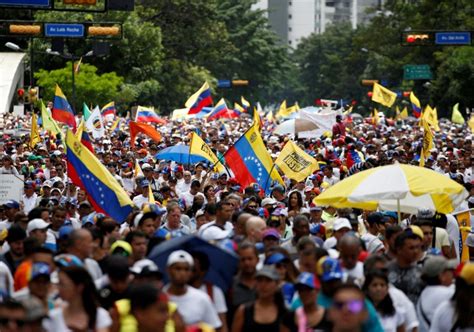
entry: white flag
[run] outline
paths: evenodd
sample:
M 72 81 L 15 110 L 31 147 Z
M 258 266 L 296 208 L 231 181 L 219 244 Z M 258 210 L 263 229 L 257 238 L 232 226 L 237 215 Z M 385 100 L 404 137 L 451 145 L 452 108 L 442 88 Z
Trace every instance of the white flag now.
M 311 121 L 313 123 L 319 128 L 311 131 L 301 132 L 297 135 L 302 138 L 309 138 L 318 137 L 328 131 L 332 132 L 332 127 L 336 122 L 336 116 L 340 114 L 339 112 L 335 111 L 328 113 L 324 113 L 324 114 L 305 111 L 306 110 L 300 110 L 300 119 Z
M 94 139 L 99 139 L 105 136 L 105 129 L 102 117 L 101 112 L 98 106 L 96 106 L 93 110 L 91 114 L 86 123 L 86 127 L 88 131 L 92 132 L 92 135 Z

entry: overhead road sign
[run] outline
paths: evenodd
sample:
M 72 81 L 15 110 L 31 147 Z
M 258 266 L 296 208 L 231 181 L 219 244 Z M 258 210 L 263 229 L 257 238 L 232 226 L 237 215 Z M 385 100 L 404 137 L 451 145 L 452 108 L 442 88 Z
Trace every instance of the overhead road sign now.
M 0 7 L 17 7 L 21 8 L 24 7 L 29 8 L 44 9 L 48 9 L 52 7 L 52 4 L 53 0 L 0 0 Z
M 404 68 L 404 79 L 407 80 L 430 80 L 434 77 L 432 73 L 429 65 L 425 64 L 423 65 L 406 65 L 402 68 Z
M 435 33 L 435 44 L 438 45 L 471 45 L 471 32 L 467 31 L 463 31 L 465 32 L 439 32 Z
M 76 24 L 54 23 L 44 23 L 44 31 L 45 37 L 58 37 L 73 38 L 77 38 L 84 37 L 84 24 Z

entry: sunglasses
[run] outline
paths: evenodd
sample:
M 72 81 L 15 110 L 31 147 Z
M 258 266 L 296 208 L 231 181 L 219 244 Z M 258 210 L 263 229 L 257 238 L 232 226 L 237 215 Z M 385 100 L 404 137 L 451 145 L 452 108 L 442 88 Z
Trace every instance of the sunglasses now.
M 256 205 L 249 205 L 246 207 L 254 209 L 258 208 L 258 206 Z
M 25 320 L 18 319 L 14 319 L 3 317 L 4 318 L 0 318 L 0 326 L 5 326 L 11 324 L 9 323 L 14 323 L 17 325 L 15 326 L 21 327 L 25 325 Z
M 357 314 L 361 312 L 365 309 L 365 304 L 363 300 L 350 300 L 346 301 L 334 301 L 332 306 L 338 310 L 343 310 L 341 309 L 346 308 L 349 312 L 353 314 Z

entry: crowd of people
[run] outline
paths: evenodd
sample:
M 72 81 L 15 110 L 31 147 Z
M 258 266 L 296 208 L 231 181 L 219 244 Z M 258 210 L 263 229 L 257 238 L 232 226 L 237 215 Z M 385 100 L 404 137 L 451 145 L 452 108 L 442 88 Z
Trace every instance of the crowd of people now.
M 94 210 L 85 190 L 73 184 L 68 176 L 65 146 L 61 139 L 42 131 L 41 142 L 31 148 L 27 134 L 18 134 L 14 129 L 29 127 L 28 116 L 20 119 L 6 113 L 0 120 L 0 176 L 7 173 L 24 179 L 23 195 L 20 200 L 7 200 L 0 208 L 0 331 L 260 331 L 419 331 L 423 332 L 474 331 L 474 232 L 463 241 L 455 213 L 474 209 L 473 145 L 470 128 L 440 120 L 440 131 L 434 133 L 434 146 L 424 165 L 464 186 L 470 195 L 452 214 L 443 214 L 421 207 L 416 215 L 402 214 L 401 218 L 393 211 L 370 211 L 319 206 L 313 201 L 319 194 L 341 180 L 366 169 L 396 163 L 419 164 L 423 134 L 414 118 L 395 122 L 382 119 L 378 125 L 339 116 L 332 132 L 313 139 L 293 139 L 318 162 L 318 170 L 300 182 L 283 177 L 285 184 L 273 184 L 267 196 L 256 183 L 244 187 L 228 172 L 216 173 L 209 163 L 183 164 L 155 158 L 156 154 L 166 147 L 189 143 L 191 133 L 197 132 L 220 159 L 252 123 L 249 117 L 209 122 L 203 120 L 171 121 L 157 128 L 162 134 L 162 142 L 154 142 L 145 136 L 137 136 L 135 147 L 131 147 L 126 120 L 105 139 L 93 141 L 96 156 L 134 201 L 134 210 L 123 223 Z M 206 253 L 177 248 L 167 258 L 165 267 L 160 268 L 150 255 L 153 250 L 189 234 L 198 237 L 238 257 L 238 269 L 226 290 L 207 277 L 212 266 L 231 264 L 225 261 L 213 261 Z M 289 138 L 272 134 L 275 123 L 264 120 L 261 133 L 271 157 L 276 158 Z M 460 243 L 468 248 L 471 262 L 461 262 Z

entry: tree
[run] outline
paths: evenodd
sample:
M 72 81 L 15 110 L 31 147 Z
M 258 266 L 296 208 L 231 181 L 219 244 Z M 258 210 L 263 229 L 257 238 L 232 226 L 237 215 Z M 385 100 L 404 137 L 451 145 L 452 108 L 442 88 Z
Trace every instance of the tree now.
M 80 71 L 75 77 L 75 87 L 76 95 L 74 109 L 78 111 L 78 106 L 84 102 L 87 104 L 93 104 L 104 105 L 117 97 L 119 92 L 119 88 L 123 82 L 123 78 L 118 76 L 113 72 L 99 75 L 95 66 L 87 64 L 82 64 Z M 68 62 L 65 68 L 48 71 L 42 69 L 35 73 L 38 84 L 44 88 L 44 99 L 49 101 L 53 100 L 56 84 L 58 84 L 72 106 L 72 83 L 71 62 Z

